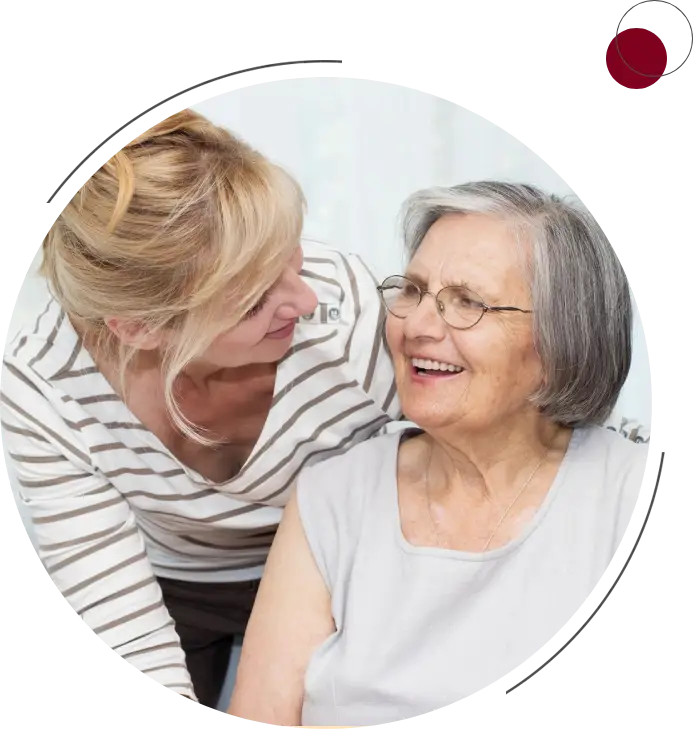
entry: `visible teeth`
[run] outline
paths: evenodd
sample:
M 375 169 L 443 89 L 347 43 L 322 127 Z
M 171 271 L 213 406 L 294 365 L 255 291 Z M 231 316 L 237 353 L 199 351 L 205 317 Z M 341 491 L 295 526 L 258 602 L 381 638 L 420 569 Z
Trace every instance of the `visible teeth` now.
M 413 358 L 412 363 L 417 369 L 432 370 L 455 372 L 455 373 L 460 372 L 464 369 L 459 366 L 447 363 L 425 359 Z

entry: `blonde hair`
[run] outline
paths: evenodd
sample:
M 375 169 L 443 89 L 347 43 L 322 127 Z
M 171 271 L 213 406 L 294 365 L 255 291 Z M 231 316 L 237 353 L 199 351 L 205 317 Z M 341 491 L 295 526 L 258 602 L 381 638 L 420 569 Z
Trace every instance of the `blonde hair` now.
M 304 197 L 295 180 L 236 137 L 188 109 L 161 122 L 123 148 L 98 170 L 69 202 L 44 239 L 42 271 L 59 303 L 78 328 L 115 362 L 124 394 L 126 373 L 137 350 L 124 344 L 104 322 L 113 316 L 144 325 L 150 332 L 173 332 L 161 349 L 165 403 L 174 425 L 187 436 L 201 443 L 212 444 L 199 428 L 188 421 L 177 405 L 173 386 L 183 369 L 206 349 L 219 334 L 234 326 L 281 274 L 294 243 L 298 243 L 303 223 Z

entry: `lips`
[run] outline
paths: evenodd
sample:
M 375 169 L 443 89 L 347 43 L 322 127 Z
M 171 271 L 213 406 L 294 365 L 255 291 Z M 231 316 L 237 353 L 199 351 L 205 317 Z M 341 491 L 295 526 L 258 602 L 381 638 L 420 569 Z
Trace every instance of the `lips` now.
M 295 319 L 285 326 L 281 328 L 268 333 L 265 336 L 266 339 L 283 339 L 289 337 L 293 334 L 296 324 Z
M 464 371 L 455 373 L 438 371 L 434 371 L 418 370 L 412 367 L 411 373 L 412 379 L 419 382 L 424 381 L 438 381 L 454 379 L 464 373 Z
M 412 360 L 412 364 L 417 370 L 427 372 L 436 372 L 456 374 L 460 372 L 464 369 L 462 366 L 437 360 L 414 357 Z
M 452 379 L 465 372 L 465 368 L 460 365 L 426 357 L 410 357 L 410 371 L 412 380 L 420 384 Z

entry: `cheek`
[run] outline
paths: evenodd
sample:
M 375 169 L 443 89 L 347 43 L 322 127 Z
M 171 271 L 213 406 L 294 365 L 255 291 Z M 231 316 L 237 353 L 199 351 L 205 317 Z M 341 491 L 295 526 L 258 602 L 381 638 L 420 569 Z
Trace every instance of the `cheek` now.
M 232 330 L 221 335 L 215 339 L 209 349 L 210 354 L 215 354 L 221 356 L 229 353 L 246 351 L 256 345 L 263 337 L 266 332 L 267 328 L 265 324 L 260 325 L 254 319 L 240 324 Z
M 497 367 L 495 368 L 497 373 L 496 382 L 498 389 L 517 393 L 523 398 L 533 392 L 540 386 L 542 379 L 542 370 L 540 360 L 531 339 L 524 337 L 510 339 L 505 348 L 495 353 Z
M 395 317 L 388 315 L 385 322 L 385 331 L 386 341 L 394 360 L 402 354 L 404 337 L 403 332 L 403 322 Z
M 223 363 L 228 358 L 228 354 L 237 348 L 233 341 L 232 337 L 228 334 L 223 334 L 216 338 L 208 348 L 204 354 L 204 358 L 215 363 Z
M 526 388 L 529 392 L 533 392 L 541 386 L 544 380 L 543 368 L 538 354 L 533 346 L 527 348 L 523 355 L 520 367 L 523 374 L 523 382 Z
M 532 336 L 525 331 L 514 332 L 501 327 L 487 330 L 468 331 L 466 337 L 458 337 L 456 343 L 460 352 L 475 373 L 487 376 L 493 387 L 499 389 L 529 388 L 539 386 L 542 376 L 541 363 L 534 347 Z

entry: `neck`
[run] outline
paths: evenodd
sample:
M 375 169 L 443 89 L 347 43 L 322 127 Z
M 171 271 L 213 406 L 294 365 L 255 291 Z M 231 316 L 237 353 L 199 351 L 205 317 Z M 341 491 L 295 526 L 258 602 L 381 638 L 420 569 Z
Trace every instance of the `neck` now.
M 562 459 L 570 439 L 571 430 L 553 423 L 534 410 L 508 419 L 492 428 L 481 431 L 442 433 L 429 433 L 430 447 L 429 479 L 431 488 L 446 491 L 463 487 L 466 491 L 476 492 L 481 500 L 504 501 L 532 474 L 538 463 Z

